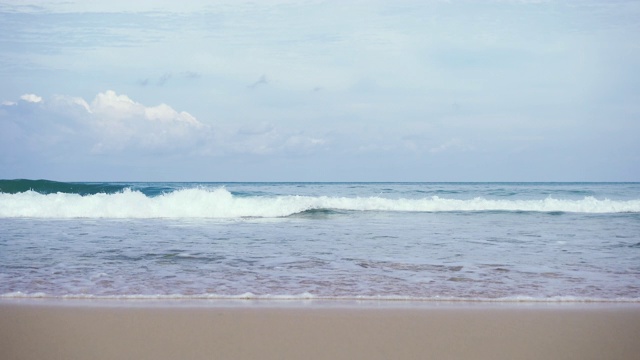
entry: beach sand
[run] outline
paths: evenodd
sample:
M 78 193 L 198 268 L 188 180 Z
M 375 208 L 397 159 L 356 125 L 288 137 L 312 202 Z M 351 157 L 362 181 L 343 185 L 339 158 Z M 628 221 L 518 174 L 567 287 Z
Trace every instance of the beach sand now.
M 0 359 L 263 359 L 611 359 L 640 359 L 640 304 L 450 304 L 446 303 L 378 305 L 367 304 L 262 302 L 236 305 L 223 302 L 187 303 L 138 303 L 134 301 L 95 302 L 87 301 L 65 301 L 53 302 L 30 300 L 26 301 L 0 301 Z

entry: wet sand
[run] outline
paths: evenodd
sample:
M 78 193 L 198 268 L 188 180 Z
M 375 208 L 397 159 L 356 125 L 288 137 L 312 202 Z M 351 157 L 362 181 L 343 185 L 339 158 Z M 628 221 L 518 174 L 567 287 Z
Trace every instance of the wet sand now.
M 335 359 L 637 359 L 640 353 L 640 304 L 438 304 L 364 304 L 267 302 L 231 304 L 223 302 L 189 303 L 140 303 L 128 301 L 101 302 L 81 301 L 0 301 L 0 359 Z

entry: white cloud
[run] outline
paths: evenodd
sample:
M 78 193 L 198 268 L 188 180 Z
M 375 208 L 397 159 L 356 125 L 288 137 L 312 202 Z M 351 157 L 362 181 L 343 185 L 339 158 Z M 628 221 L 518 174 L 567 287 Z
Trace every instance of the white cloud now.
M 165 104 L 161 104 L 157 106 L 145 108 L 145 116 L 148 120 L 164 122 L 170 122 L 174 121 L 187 123 L 196 127 L 204 126 L 194 117 L 188 113 L 183 111 L 179 113 L 169 106 Z
M 34 94 L 25 94 L 21 96 L 20 99 L 28 102 L 37 103 L 42 102 L 42 97 L 38 96 Z
M 93 130 L 98 133 L 99 141 L 91 150 L 96 153 L 101 153 L 134 148 L 158 151 L 185 150 L 192 149 L 194 141 L 200 139 L 210 131 L 210 127 L 206 127 L 193 116 L 185 111 L 179 112 L 164 103 L 156 106 L 146 106 L 133 100 L 124 94 L 118 95 L 115 91 L 109 90 L 98 94 L 88 107 L 89 117 L 92 123 Z
M 32 147 L 33 151 L 47 153 L 49 147 L 58 147 L 62 144 L 76 152 L 88 154 L 110 155 L 125 154 L 134 157 L 138 154 L 161 154 L 213 156 L 235 154 L 250 154 L 260 156 L 282 153 L 310 152 L 327 143 L 323 138 L 291 129 L 281 129 L 270 123 L 252 124 L 248 122 L 224 128 L 219 128 L 200 122 L 196 117 L 185 111 L 178 111 L 164 103 L 154 106 L 148 106 L 134 100 L 125 94 L 119 94 L 111 89 L 97 94 L 90 103 L 80 97 L 57 95 L 47 102 L 33 94 L 23 95 L 26 106 L 7 106 L 4 111 L 8 116 L 0 117 L 6 125 L 17 129 Z M 45 105 L 36 107 L 29 105 L 41 102 Z
M 458 151 L 470 151 L 475 150 L 473 146 L 465 143 L 465 142 L 458 138 L 453 138 L 440 145 L 429 150 L 430 153 L 440 153 L 453 150 Z
M 311 137 L 303 135 L 293 135 L 286 140 L 285 146 L 291 148 L 295 149 L 296 151 L 300 149 L 309 149 L 326 144 L 326 140 L 321 138 Z
M 53 97 L 53 103 L 58 107 L 63 108 L 70 107 L 68 108 L 75 107 L 79 107 L 83 110 L 88 113 L 92 113 L 93 112 L 91 108 L 87 102 L 83 98 L 77 97 L 65 96 L 57 95 Z
M 109 90 L 103 93 L 99 93 L 92 102 L 90 107 L 81 99 L 74 98 L 73 102 L 86 108 L 88 112 L 95 114 L 97 117 L 112 121 L 128 119 L 145 119 L 152 122 L 169 123 L 175 122 L 188 124 L 195 127 L 201 127 L 204 125 L 186 111 L 178 112 L 171 107 L 163 103 L 156 106 L 148 107 L 132 100 L 126 95 L 117 95 L 113 90 Z
M 188 153 L 203 139 L 211 135 L 211 128 L 203 124 L 186 111 L 178 112 L 168 105 L 146 106 L 133 100 L 126 95 L 109 90 L 98 94 L 90 104 L 84 98 L 62 95 L 57 95 L 45 102 L 42 97 L 32 94 L 25 94 L 20 97 L 22 104 L 7 101 L 3 102 L 2 124 L 23 138 L 26 146 L 33 151 L 46 152 L 63 145 L 78 152 L 107 154 L 135 150 L 147 153 L 166 152 Z
M 91 110 L 97 114 L 100 114 L 113 119 L 120 119 L 144 115 L 144 106 L 135 102 L 125 95 L 117 95 L 113 90 L 109 90 L 103 93 L 100 93 L 96 96 L 91 104 Z

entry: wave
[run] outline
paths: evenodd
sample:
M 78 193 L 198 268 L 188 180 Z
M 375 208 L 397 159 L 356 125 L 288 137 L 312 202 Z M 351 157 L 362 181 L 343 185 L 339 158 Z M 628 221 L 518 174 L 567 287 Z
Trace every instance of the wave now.
M 512 212 L 545 212 L 555 214 L 566 212 L 583 213 L 640 213 L 640 200 L 600 200 L 590 196 L 579 200 L 547 198 L 539 200 L 493 200 L 480 197 L 466 200 L 442 198 L 436 196 L 418 199 L 392 199 L 381 197 L 278 196 L 235 196 L 224 188 L 207 189 L 203 188 L 194 188 L 178 190 L 154 196 L 148 196 L 139 191 L 127 188 L 115 193 L 99 193 L 87 195 L 65 193 L 61 192 L 45 194 L 30 190 L 18 193 L 0 193 L 0 217 L 10 218 L 19 217 L 44 218 L 240 218 L 251 217 L 268 218 L 285 217 L 297 214 L 339 214 L 346 211 L 423 212 L 505 211 Z
M 0 193 L 14 194 L 29 191 L 37 192 L 43 194 L 60 193 L 72 193 L 82 195 L 86 195 L 102 193 L 115 193 L 123 191 L 128 186 L 123 184 L 103 183 L 74 183 L 60 182 L 48 180 L 12 179 L 14 180 L 0 180 Z
M 82 300 L 161 301 L 200 301 L 204 300 L 217 301 L 314 301 L 385 302 L 389 303 L 400 302 L 466 302 L 489 303 L 640 303 L 640 298 L 634 297 L 591 297 L 569 296 L 536 297 L 526 296 L 486 297 L 464 297 L 446 296 L 420 297 L 397 295 L 363 296 L 359 295 L 347 296 L 319 296 L 307 292 L 299 294 L 281 295 L 274 295 L 268 294 L 260 295 L 249 292 L 243 294 L 233 295 L 211 294 L 213 293 L 186 295 L 182 294 L 156 295 L 99 295 L 85 294 L 51 295 L 44 293 L 26 293 L 18 292 L 0 294 L 0 299 L 17 299 Z

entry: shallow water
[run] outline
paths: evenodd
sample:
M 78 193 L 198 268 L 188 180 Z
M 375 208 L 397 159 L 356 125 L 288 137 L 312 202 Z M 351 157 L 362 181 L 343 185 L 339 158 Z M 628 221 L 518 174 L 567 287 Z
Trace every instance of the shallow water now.
M 77 189 L 67 193 L 48 193 L 44 190 L 0 194 L 0 293 L 4 297 L 253 298 L 432 299 L 545 301 L 640 301 L 640 205 L 640 184 L 381 184 L 377 183 L 299 184 L 135 184 L 122 184 L 111 192 L 78 195 Z M 454 204 L 458 208 L 434 209 L 433 202 Z M 24 209 L 40 209 L 26 217 Z M 70 216 L 78 211 L 85 216 Z M 122 216 L 128 213 L 146 216 Z M 112 209 L 107 213 L 100 206 Z

